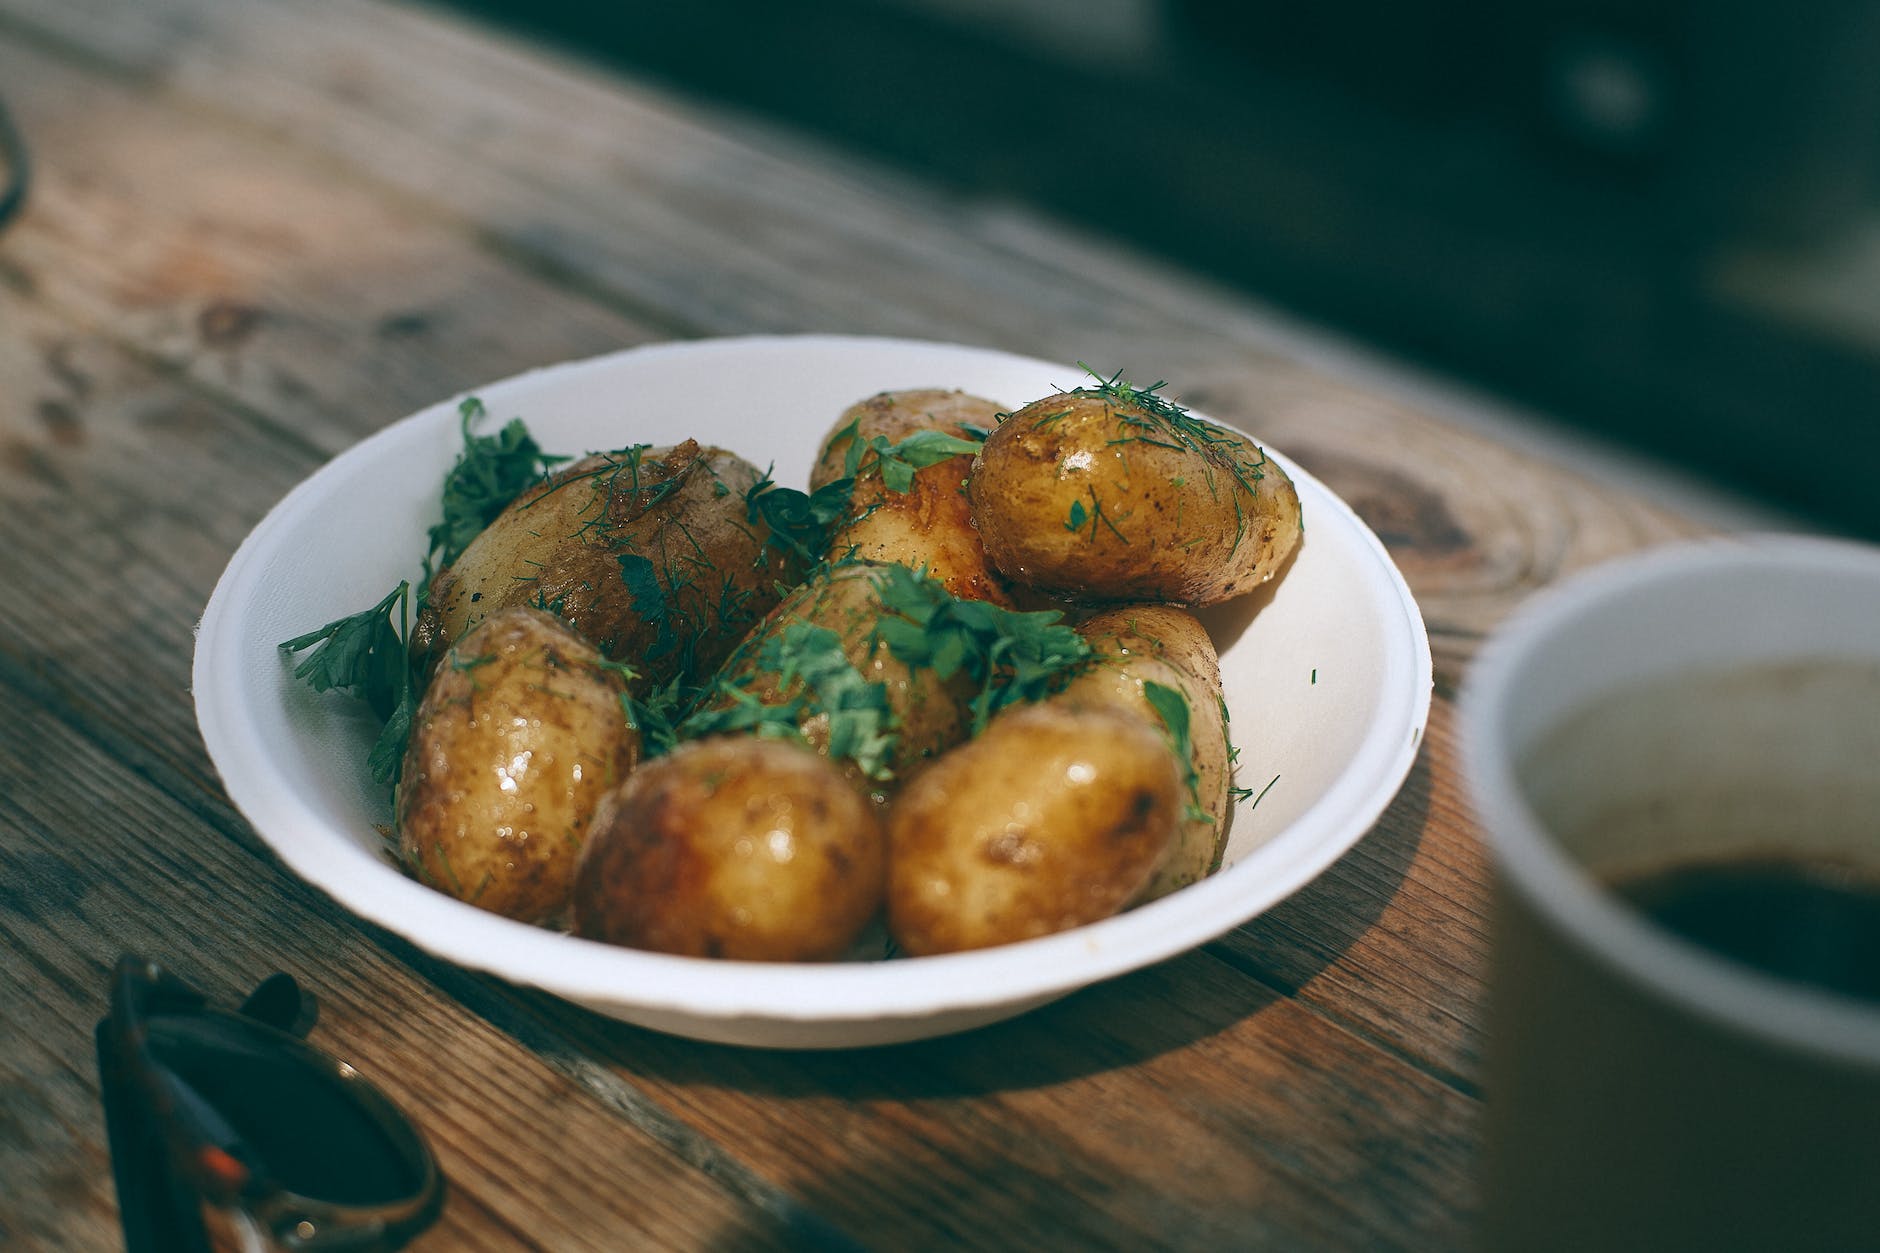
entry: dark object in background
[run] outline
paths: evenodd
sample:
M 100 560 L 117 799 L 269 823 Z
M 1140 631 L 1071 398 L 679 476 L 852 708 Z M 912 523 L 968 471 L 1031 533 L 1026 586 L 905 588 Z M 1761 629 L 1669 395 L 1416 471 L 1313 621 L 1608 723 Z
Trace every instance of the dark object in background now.
M 415 1126 L 366 1080 L 301 1041 L 316 1016 L 312 1001 L 284 974 L 263 982 L 236 1013 L 210 1007 L 202 995 L 153 963 L 126 955 L 112 975 L 109 1014 L 96 1028 L 98 1061 L 120 1212 L 129 1253 L 207 1253 L 211 1246 L 203 1209 L 210 1206 L 300 1249 L 379 1253 L 398 1249 L 437 1218 L 445 1186 L 436 1162 Z
M 1142 38 L 1093 40 L 1093 7 L 1063 0 L 834 0 L 788 7 L 729 0 L 594 6 L 573 0 L 458 0 L 464 7 L 685 90 L 806 127 L 967 190 L 1017 199 L 1130 241 L 1353 335 L 1830 526 L 1880 539 L 1880 500 L 1867 469 L 1880 455 L 1880 177 L 1880 5 L 1851 0 L 1795 5 L 1773 0 L 1502 0 L 1111 0 L 1095 10 L 1141 14 Z
M 1265 73 L 1322 81 L 1430 125 L 1475 125 L 1501 130 L 1568 177 L 1635 187 L 1641 212 L 1664 219 L 1685 251 L 1698 252 L 1724 242 L 1808 243 L 1880 209 L 1880 7 L 1863 0 L 1831 0 L 1807 5 L 1669 0 L 1331 0 L 1303 6 L 1263 0 L 1172 0 L 1174 19 L 1196 45 L 1225 49 Z
M 27 148 L 8 111 L 4 99 L 0 97 L 0 228 L 4 228 L 16 215 L 23 206 L 30 179 L 30 168 Z

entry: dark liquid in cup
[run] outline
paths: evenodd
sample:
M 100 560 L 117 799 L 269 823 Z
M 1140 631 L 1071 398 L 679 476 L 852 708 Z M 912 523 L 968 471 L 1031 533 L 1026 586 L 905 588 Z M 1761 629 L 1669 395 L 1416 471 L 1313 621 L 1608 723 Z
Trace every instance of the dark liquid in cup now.
M 1880 878 L 1838 863 L 1771 858 L 1684 864 L 1629 877 L 1613 884 L 1613 889 L 1662 926 L 1698 945 L 1774 976 L 1880 1004 Z

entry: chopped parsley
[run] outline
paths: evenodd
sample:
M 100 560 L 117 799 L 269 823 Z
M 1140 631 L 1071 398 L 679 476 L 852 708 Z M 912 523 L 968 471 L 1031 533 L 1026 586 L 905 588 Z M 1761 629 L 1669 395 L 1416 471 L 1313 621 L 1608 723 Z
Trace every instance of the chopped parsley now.
M 339 690 L 363 701 L 384 724 L 367 760 L 375 781 L 397 783 L 423 683 L 408 647 L 410 612 L 414 609 L 411 583 L 403 581 L 374 607 L 348 616 L 278 645 L 285 654 L 308 653 L 295 665 L 294 676 L 319 692 Z M 487 414 L 481 400 L 470 396 L 458 406 L 464 447 L 442 482 L 439 522 L 429 528 L 424 570 L 415 598 L 421 605 L 433 573 L 455 561 L 472 540 L 522 492 L 567 458 L 543 453 L 519 417 L 491 436 L 474 435 L 473 426 Z
M 678 649 L 680 641 L 673 624 L 675 608 L 657 575 L 656 567 L 650 559 L 639 553 L 625 552 L 616 555 L 623 582 L 628 591 L 631 608 L 656 631 L 654 641 L 644 655 L 646 659 L 653 660 L 669 655 Z
M 746 493 L 747 520 L 753 523 L 761 521 L 770 529 L 766 544 L 779 548 L 787 555 L 808 563 L 820 561 L 824 557 L 835 531 L 846 514 L 852 494 L 853 479 L 849 477 L 838 479 L 810 493 L 779 486 L 773 482 L 768 472 Z
M 903 494 L 911 490 L 913 477 L 916 471 L 960 455 L 974 455 L 981 449 L 985 438 L 964 439 L 937 429 L 920 430 L 895 443 L 880 434 L 865 440 L 859 435 L 861 418 L 857 419 L 830 438 L 827 448 L 832 450 L 846 443 L 844 477 L 853 480 L 869 469 L 877 469 L 888 490 Z
M 879 781 L 892 777 L 889 761 L 896 739 L 885 683 L 866 679 L 847 656 L 841 637 L 832 629 L 796 619 L 765 638 L 754 659 L 758 670 L 775 676 L 783 701 L 768 702 L 733 682 L 721 682 L 715 694 L 722 697 L 685 718 L 675 733 L 680 740 L 739 731 L 805 742 L 801 727 L 819 715 L 827 721 L 827 754 L 833 759 L 853 762 L 864 777 Z
M 363 700 L 384 725 L 368 758 L 374 779 L 384 784 L 397 782 L 418 698 L 419 684 L 406 643 L 410 582 L 404 581 L 374 607 L 334 621 L 314 631 L 283 642 L 278 648 L 289 654 L 312 650 L 295 665 L 294 676 L 320 692 L 339 690 Z
M 1143 680 L 1143 695 L 1163 722 L 1172 749 L 1183 771 L 1189 798 L 1185 811 L 1185 818 L 1190 821 L 1210 821 L 1212 817 L 1201 805 L 1199 774 L 1194 764 L 1190 706 L 1185 696 L 1176 688 L 1151 680 Z
M 487 414 L 481 400 L 469 396 L 458 406 L 464 447 L 442 483 L 442 519 L 429 529 L 427 569 L 440 569 L 452 564 L 473 539 L 524 490 L 542 478 L 550 467 L 568 459 L 543 453 L 520 418 L 514 418 L 494 435 L 475 436 L 471 428 Z
M 1093 656 L 1087 642 L 1054 611 L 1018 612 L 985 602 L 954 597 L 938 582 L 903 566 L 883 566 L 876 583 L 883 612 L 873 632 L 895 658 L 911 668 L 930 667 L 943 680 L 963 673 L 977 689 L 970 702 L 973 736 L 980 733 L 994 713 L 1015 703 L 1040 700 L 1059 688 Z

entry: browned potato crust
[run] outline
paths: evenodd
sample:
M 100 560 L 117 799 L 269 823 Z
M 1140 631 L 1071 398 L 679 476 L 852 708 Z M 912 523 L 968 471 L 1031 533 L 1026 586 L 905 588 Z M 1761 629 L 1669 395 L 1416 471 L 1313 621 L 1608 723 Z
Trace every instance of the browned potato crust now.
M 1231 775 L 1227 723 L 1216 650 L 1204 627 L 1187 611 L 1173 606 L 1143 605 L 1113 609 L 1090 618 L 1077 627 L 1101 661 L 1072 682 L 1061 695 L 1067 700 L 1110 705 L 1146 720 L 1154 728 L 1165 724 L 1144 693 L 1144 682 L 1159 683 L 1181 694 L 1188 706 L 1191 759 L 1196 781 L 1191 799 L 1199 812 L 1186 812 L 1174 842 L 1134 905 L 1155 899 L 1207 876 L 1218 867 L 1225 837 Z
M 962 454 L 916 470 L 909 492 L 896 492 L 885 485 L 878 467 L 866 458 L 858 468 L 847 521 L 834 533 L 828 552 L 875 562 L 892 562 L 924 570 L 956 596 L 1011 606 L 1011 595 L 1004 579 L 990 566 L 966 500 L 964 483 L 973 463 L 971 455 Z M 996 427 L 1003 406 L 959 391 L 920 389 L 880 393 L 852 406 L 841 415 L 824 440 L 820 457 L 809 478 L 812 492 L 843 476 L 848 452 L 856 440 L 866 443 L 879 435 L 894 444 L 923 430 L 938 430 L 955 437 L 974 439 Z
M 785 705 L 804 691 L 803 681 L 764 667 L 765 645 L 797 623 L 826 628 L 839 638 L 843 652 L 864 681 L 884 683 L 893 740 L 885 755 L 885 770 L 880 777 L 867 777 L 852 760 L 837 765 L 856 786 L 883 799 L 931 760 L 966 737 L 971 723 L 966 706 L 971 694 L 963 677 L 942 682 L 929 667 L 911 670 L 872 638 L 883 613 L 877 582 L 880 567 L 861 563 L 829 567 L 796 588 L 740 646 L 723 668 L 722 677 L 728 684 L 764 705 Z M 828 754 L 831 728 L 826 714 L 812 712 L 799 723 L 799 730 L 814 750 Z M 733 701 L 720 687 L 704 708 L 723 709 Z
M 951 751 L 907 786 L 889 809 L 888 930 L 904 953 L 922 955 L 988 947 L 1054 933 L 1112 916 L 1138 895 L 1174 840 L 1184 800 L 1181 772 L 1163 737 L 1138 716 L 1104 706 L 1071 704 L 1061 697 L 998 714 L 980 737 Z
M 794 584 L 801 572 L 765 546 L 766 526 L 748 519 L 745 497 L 762 474 L 735 454 L 688 440 L 670 448 L 639 448 L 591 455 L 563 469 L 517 499 L 435 580 L 413 632 L 414 647 L 434 661 L 452 641 L 499 608 L 523 603 L 555 613 L 614 660 L 626 663 L 655 687 L 682 671 L 708 674 L 781 596 L 777 583 Z M 626 575 L 630 565 L 643 577 L 639 585 Z M 657 584 L 650 597 L 645 577 Z
M 1204 606 L 1251 591 L 1272 577 L 1298 542 L 1301 529 L 1298 496 L 1287 474 L 1245 435 L 1201 421 L 1159 398 L 1095 387 L 1047 397 L 1014 412 L 987 440 L 968 479 L 971 511 L 994 567 L 1016 583 L 1085 602 L 1151 601 Z
M 566 911 L 575 863 L 593 808 L 607 790 L 631 773 L 638 758 L 639 740 L 622 713 L 624 683 L 619 673 L 602 667 L 599 653 L 547 613 L 516 606 L 487 619 L 450 650 L 425 693 L 416 717 L 397 798 L 397 825 L 402 859 L 421 880 L 461 900 L 524 921 L 554 921 Z
M 573 919 L 576 933 L 593 939 L 666 953 L 763 961 L 821 961 L 841 957 L 880 908 L 886 848 L 877 813 L 828 762 L 794 743 L 753 738 L 719 738 L 682 745 L 648 764 L 603 800 L 575 881 Z

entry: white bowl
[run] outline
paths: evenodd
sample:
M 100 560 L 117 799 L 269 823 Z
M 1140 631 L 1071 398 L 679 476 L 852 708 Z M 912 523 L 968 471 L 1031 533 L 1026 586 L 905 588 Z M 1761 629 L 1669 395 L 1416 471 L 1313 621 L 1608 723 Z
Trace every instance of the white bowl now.
M 198 628 L 193 684 L 203 739 L 233 801 L 290 868 L 356 913 L 456 963 L 549 991 L 626 1021 L 699 1039 L 772 1047 L 850 1047 L 935 1036 L 1008 1017 L 1095 982 L 1173 956 L 1244 923 L 1311 880 L 1368 831 L 1403 782 L 1421 741 L 1431 698 L 1431 661 L 1423 623 L 1409 591 L 1379 541 L 1341 500 L 1275 450 L 1267 450 L 1296 480 L 1307 532 L 1297 558 L 1271 588 L 1203 615 L 1217 639 L 1243 785 L 1263 795 L 1238 806 L 1221 872 L 1138 910 L 1066 933 L 975 953 L 869 963 L 782 965 L 685 958 L 614 947 L 507 920 L 443 896 L 406 877 L 386 858 L 378 828 L 390 821 L 389 797 L 364 764 L 376 728 L 358 703 L 297 684 L 278 643 L 373 603 L 418 570 L 442 477 L 461 448 L 456 397 L 407 417 L 343 453 L 298 486 L 261 521 L 228 564 Z M 494 425 L 520 415 L 547 451 L 569 453 L 693 437 L 733 449 L 790 486 L 803 487 L 819 440 L 845 406 L 883 389 L 957 387 L 1013 407 L 1089 380 L 1081 369 L 977 348 L 887 339 L 805 336 L 740 338 L 657 345 L 535 371 L 478 389 Z

